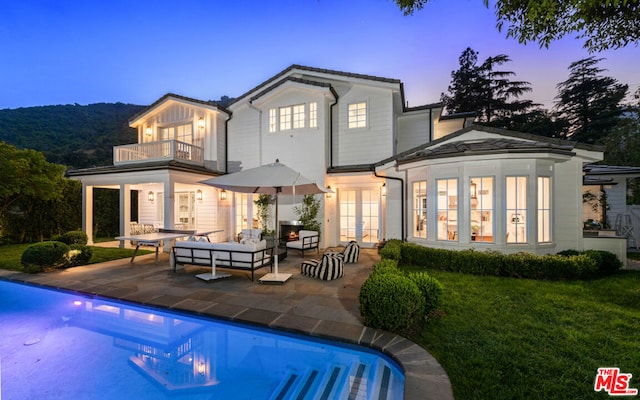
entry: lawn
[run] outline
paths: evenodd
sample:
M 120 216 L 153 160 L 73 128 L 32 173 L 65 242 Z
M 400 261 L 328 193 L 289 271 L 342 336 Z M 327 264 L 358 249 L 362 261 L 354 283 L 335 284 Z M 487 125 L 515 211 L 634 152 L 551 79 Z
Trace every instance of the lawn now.
M 24 249 L 30 245 L 28 244 L 17 244 L 15 245 L 6 245 L 0 246 L 0 269 L 22 271 L 21 258 Z M 118 259 L 127 258 L 132 256 L 134 250 L 132 249 L 110 248 L 90 246 L 93 251 L 93 255 L 89 263 L 92 264 Z M 139 255 L 151 253 L 153 251 L 140 249 L 138 252 Z
M 640 271 L 624 271 L 614 276 L 590 281 L 554 282 L 492 277 L 484 277 L 437 271 L 428 271 L 445 286 L 441 315 L 432 319 L 414 340 L 435 356 L 449 374 L 456 400 L 475 399 L 587 399 L 610 398 L 605 392 L 594 393 L 594 382 L 598 367 L 619 367 L 621 372 L 634 374 L 630 387 L 640 388 Z

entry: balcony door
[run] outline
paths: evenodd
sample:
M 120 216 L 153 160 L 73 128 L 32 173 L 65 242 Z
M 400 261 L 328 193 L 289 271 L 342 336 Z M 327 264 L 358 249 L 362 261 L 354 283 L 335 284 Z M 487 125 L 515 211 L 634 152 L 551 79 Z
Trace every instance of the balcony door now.
M 379 189 L 350 189 L 348 190 L 339 190 L 339 222 L 340 242 L 345 243 L 354 240 L 363 245 L 374 245 L 378 243 L 380 239 L 381 213 L 381 203 L 380 198 L 381 194 Z

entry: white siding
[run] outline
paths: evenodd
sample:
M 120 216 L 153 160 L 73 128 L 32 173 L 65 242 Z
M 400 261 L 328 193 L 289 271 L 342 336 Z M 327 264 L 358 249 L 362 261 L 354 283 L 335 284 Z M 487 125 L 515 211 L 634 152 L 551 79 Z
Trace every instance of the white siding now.
M 240 170 L 258 166 L 263 164 L 260 155 L 261 144 L 260 141 L 260 111 L 243 104 L 233 111 L 233 117 L 229 122 L 228 127 L 229 131 L 228 140 L 228 162 L 229 172 L 236 172 Z
M 425 110 L 418 113 L 414 113 L 398 118 L 398 135 L 397 152 L 399 153 L 427 143 L 431 140 L 431 122 L 429 117 L 430 113 L 429 110 Z
M 376 162 L 392 155 L 393 151 L 394 127 L 393 99 L 391 90 L 360 86 L 354 85 L 349 91 L 340 97 L 337 107 L 333 107 L 339 115 L 334 115 L 338 122 L 337 131 L 334 132 L 334 166 L 364 164 Z M 367 128 L 348 129 L 348 104 L 367 102 Z
M 583 250 L 582 228 L 583 224 L 582 205 L 582 162 L 578 159 L 574 159 L 564 163 L 559 163 L 555 165 L 553 188 L 553 206 L 552 210 L 554 223 L 553 240 L 557 244 L 556 251 L 560 251 L 570 249 Z

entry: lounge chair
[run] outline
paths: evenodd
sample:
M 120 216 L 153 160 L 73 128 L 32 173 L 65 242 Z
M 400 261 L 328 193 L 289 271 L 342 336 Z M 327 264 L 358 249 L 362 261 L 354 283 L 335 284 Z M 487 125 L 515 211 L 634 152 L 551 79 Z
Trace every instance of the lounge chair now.
M 328 251 L 323 254 L 328 254 L 341 257 L 343 258 L 344 263 L 358 263 L 359 253 L 360 247 L 356 241 L 350 241 L 345 247 L 342 252 L 338 251 Z
M 324 280 L 331 280 L 343 277 L 344 273 L 344 269 L 343 266 L 344 262 L 342 257 L 336 255 L 324 254 L 321 259 L 307 260 L 303 261 L 301 265 L 301 274 Z

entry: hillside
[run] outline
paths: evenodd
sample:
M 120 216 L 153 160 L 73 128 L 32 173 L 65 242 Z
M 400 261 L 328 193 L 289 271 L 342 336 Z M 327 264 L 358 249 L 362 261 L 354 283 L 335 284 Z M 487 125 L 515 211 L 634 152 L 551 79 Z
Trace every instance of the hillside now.
M 21 148 L 30 148 L 44 153 L 48 161 L 65 165 L 71 168 L 82 168 L 94 166 L 112 165 L 113 146 L 137 142 L 136 131 L 128 126 L 128 120 L 146 106 L 119 103 L 99 103 L 87 105 L 61 105 L 7 109 L 0 110 L 0 140 Z

